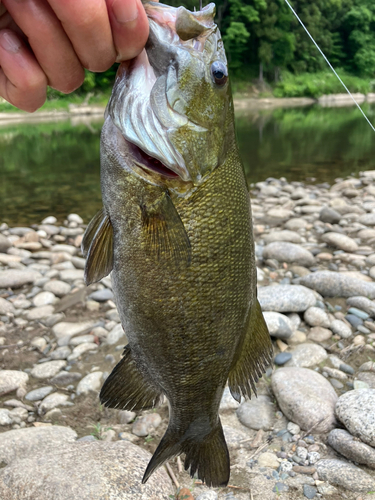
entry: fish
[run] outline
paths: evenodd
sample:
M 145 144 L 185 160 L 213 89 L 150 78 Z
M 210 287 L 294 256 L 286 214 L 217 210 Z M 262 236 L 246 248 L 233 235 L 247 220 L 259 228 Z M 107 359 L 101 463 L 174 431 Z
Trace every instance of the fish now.
M 230 458 L 219 415 L 220 402 L 227 383 L 235 401 L 256 394 L 256 383 L 272 361 L 272 345 L 257 297 L 255 257 L 249 192 L 236 142 L 233 103 L 226 55 L 220 32 L 214 21 L 215 5 L 211 3 L 195 12 L 150 1 L 144 3 L 150 29 L 145 50 L 133 60 L 120 66 L 107 108 L 101 136 L 101 182 L 103 207 L 88 225 L 82 241 L 82 251 L 86 257 L 85 280 L 88 285 L 110 274 L 121 323 L 128 339 L 122 358 L 105 381 L 100 393 L 101 403 L 108 407 L 138 411 L 155 407 L 165 398 L 169 408 L 168 427 L 146 469 L 142 482 L 146 482 L 155 470 L 173 457 L 184 454 L 185 469 L 211 487 L 228 485 L 230 473 Z

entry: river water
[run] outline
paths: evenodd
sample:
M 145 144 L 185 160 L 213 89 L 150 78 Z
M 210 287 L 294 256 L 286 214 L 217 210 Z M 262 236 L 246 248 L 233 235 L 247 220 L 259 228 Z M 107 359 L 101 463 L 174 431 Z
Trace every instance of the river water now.
M 73 123 L 69 121 L 64 122 L 33 124 L 27 123 L 0 127 L 0 221 L 13 225 L 39 223 L 46 215 L 54 215 L 61 221 L 71 212 L 80 214 L 87 222 L 101 206 L 99 175 L 99 141 L 102 120 L 91 121 L 81 120 Z M 237 136 L 247 178 L 250 184 L 272 177 L 286 177 L 288 181 L 329 182 L 336 178 L 358 173 L 362 170 L 375 169 L 375 135 L 356 108 L 322 108 L 317 105 L 312 107 L 239 112 L 236 118 Z M 375 107 L 367 106 L 366 111 L 371 120 L 375 123 Z

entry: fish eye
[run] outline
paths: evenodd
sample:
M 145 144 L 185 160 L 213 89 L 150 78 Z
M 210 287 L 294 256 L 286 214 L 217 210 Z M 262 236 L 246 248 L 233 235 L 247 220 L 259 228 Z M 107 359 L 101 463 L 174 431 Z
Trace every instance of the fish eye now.
M 228 74 L 226 66 L 221 62 L 220 61 L 216 61 L 212 64 L 211 68 L 211 72 L 213 80 L 216 85 L 222 86 L 226 83 L 228 78 Z

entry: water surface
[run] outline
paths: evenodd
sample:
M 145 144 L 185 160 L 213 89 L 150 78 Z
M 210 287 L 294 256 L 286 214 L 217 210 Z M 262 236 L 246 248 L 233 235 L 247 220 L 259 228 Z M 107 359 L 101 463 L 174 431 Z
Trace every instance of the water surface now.
M 71 212 L 79 213 L 87 222 L 101 206 L 101 199 L 99 179 L 99 140 L 102 120 L 94 122 L 72 123 L 68 121 L 64 122 L 37 124 L 19 124 L 0 127 L 0 221 L 13 225 L 39 223 L 46 215 L 54 215 L 61 221 Z M 314 106 L 307 108 L 279 109 L 266 111 L 244 112 L 237 114 L 236 123 L 239 146 L 249 184 L 271 177 L 286 177 L 288 181 L 302 181 L 331 182 L 338 177 L 343 177 L 364 170 L 375 168 L 375 135 L 356 108 L 323 108 Z M 370 120 L 375 121 L 375 107 L 366 107 Z

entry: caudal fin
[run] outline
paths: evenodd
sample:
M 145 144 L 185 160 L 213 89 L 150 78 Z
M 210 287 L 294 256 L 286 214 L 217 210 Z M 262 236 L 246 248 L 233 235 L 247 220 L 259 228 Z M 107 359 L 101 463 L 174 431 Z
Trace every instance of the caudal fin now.
M 200 436 L 192 437 L 190 432 L 187 439 L 168 428 L 166 432 L 148 465 L 141 483 L 146 482 L 152 473 L 166 461 L 182 453 L 186 453 L 185 462 L 185 470 L 190 469 L 190 475 L 193 477 L 196 472 L 198 477 L 208 486 L 216 487 L 225 486 L 228 484 L 230 472 L 230 462 L 228 449 L 225 440 L 220 421 L 213 431 L 203 439 Z

